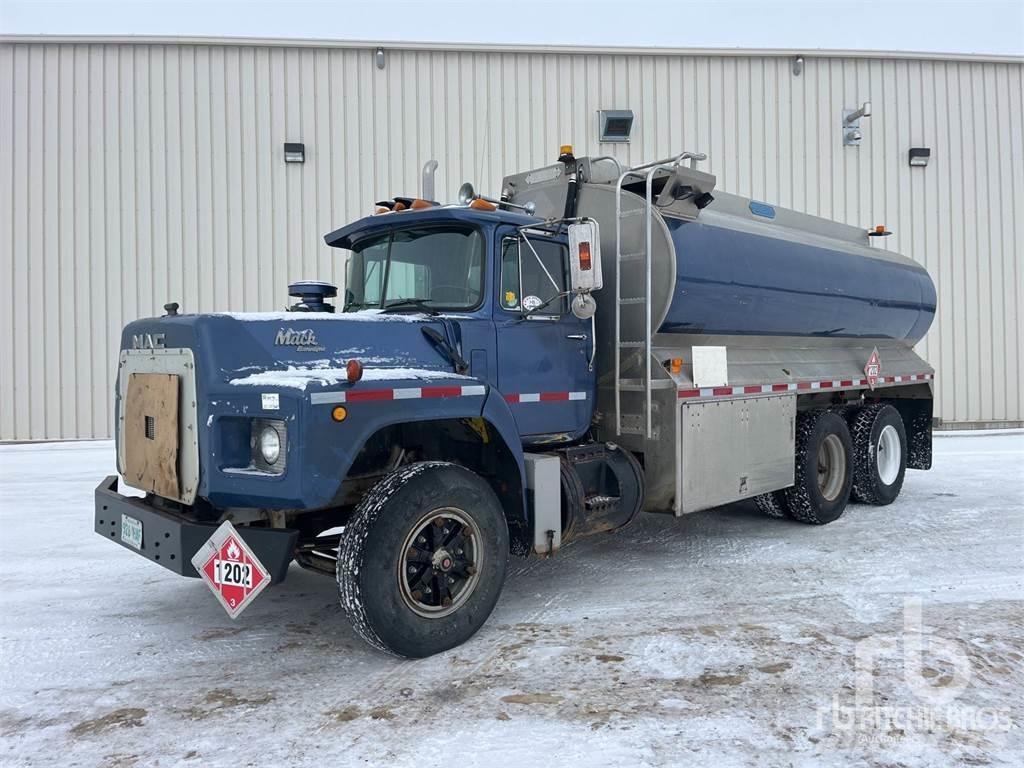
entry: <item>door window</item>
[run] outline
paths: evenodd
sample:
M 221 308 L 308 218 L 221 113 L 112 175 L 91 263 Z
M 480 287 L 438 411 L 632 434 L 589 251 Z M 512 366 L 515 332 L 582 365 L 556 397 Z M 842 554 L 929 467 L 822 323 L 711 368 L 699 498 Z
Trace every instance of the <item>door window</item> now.
M 568 281 L 568 250 L 565 245 L 551 241 L 532 238 L 520 241 L 514 238 L 508 238 L 503 241 L 501 279 L 501 307 L 510 311 L 532 311 L 547 303 L 537 314 L 555 315 L 562 314 L 567 310 L 566 298 L 556 299 L 558 295 L 567 291 Z

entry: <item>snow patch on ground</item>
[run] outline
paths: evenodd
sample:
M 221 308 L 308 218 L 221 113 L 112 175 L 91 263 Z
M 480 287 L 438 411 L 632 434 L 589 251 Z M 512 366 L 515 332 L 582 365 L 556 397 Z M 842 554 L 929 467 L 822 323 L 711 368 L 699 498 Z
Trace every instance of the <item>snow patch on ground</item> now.
M 934 470 L 908 473 L 902 497 L 889 507 L 851 506 L 842 519 L 821 527 L 762 517 L 749 502 L 681 517 L 645 515 L 625 531 L 575 542 L 550 560 L 513 558 L 498 608 L 475 639 L 447 653 L 420 661 L 399 660 L 371 650 L 344 621 L 334 580 L 291 567 L 287 582 L 268 589 L 236 622 L 229 619 L 201 582 L 178 576 L 93 533 L 93 490 L 115 468 L 112 442 L 0 446 L 0 764 L 14 768 L 45 765 L 381 765 L 422 768 L 457 748 L 459 768 L 538 765 L 669 766 L 1021 765 L 1024 680 L 1024 435 L 989 436 L 953 435 L 935 441 Z M 920 601 L 924 636 L 954 643 L 970 660 L 970 680 L 953 705 L 1013 712 L 1017 727 L 1009 732 L 973 728 L 941 719 L 932 726 L 867 729 L 848 739 L 829 716 L 833 702 L 853 703 L 855 650 L 863 640 L 903 636 L 906 599 Z M 904 675 L 904 658 L 881 658 L 872 678 L 875 704 L 904 708 L 924 706 Z M 941 684 L 949 669 L 933 654 L 922 668 Z

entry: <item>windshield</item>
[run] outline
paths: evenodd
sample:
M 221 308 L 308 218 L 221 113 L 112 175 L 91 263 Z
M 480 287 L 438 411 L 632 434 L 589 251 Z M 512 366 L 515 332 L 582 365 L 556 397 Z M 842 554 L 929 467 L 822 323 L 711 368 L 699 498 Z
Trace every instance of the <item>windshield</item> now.
M 396 306 L 422 307 L 437 310 L 465 310 L 479 306 L 483 291 L 483 238 L 476 228 L 455 225 L 404 229 L 391 232 L 359 242 L 354 247 L 347 268 L 345 311 Z

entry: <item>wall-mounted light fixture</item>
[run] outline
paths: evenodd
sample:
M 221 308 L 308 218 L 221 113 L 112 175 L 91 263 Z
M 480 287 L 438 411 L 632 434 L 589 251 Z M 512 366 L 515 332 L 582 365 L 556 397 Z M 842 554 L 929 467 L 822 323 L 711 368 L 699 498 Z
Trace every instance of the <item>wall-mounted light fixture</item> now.
M 797 56 L 793 61 L 792 68 L 792 72 L 794 76 L 799 76 L 802 74 L 804 66 L 804 60 L 802 56 Z
M 600 142 L 612 142 L 625 143 L 629 141 L 634 119 L 633 110 L 598 110 L 598 133 Z
M 305 148 L 303 143 L 284 143 L 284 159 L 286 163 L 304 163 L 305 157 Z
M 930 157 L 930 148 L 916 147 L 909 150 L 909 164 L 911 167 L 916 166 L 927 167 Z
M 866 101 L 857 110 L 843 110 L 841 126 L 843 138 L 843 144 L 846 146 L 859 146 L 863 135 L 860 129 L 860 119 L 871 116 L 871 101 Z
M 385 53 L 383 47 L 377 47 L 375 54 L 375 60 L 377 68 L 383 70 L 385 67 L 386 62 L 385 59 Z

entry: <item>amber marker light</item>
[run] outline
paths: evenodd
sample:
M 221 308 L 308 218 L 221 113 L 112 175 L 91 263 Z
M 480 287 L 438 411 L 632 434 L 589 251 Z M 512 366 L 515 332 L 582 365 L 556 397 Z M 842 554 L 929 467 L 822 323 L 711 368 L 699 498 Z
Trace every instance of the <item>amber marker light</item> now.
M 670 372 L 673 374 L 680 374 L 682 367 L 682 358 L 672 358 L 670 361 Z
M 579 243 L 579 263 L 581 271 L 590 271 L 592 268 L 592 260 L 590 242 L 584 241 Z
M 337 422 L 343 422 L 347 417 L 347 410 L 343 405 L 338 405 L 332 409 L 332 419 Z
M 475 198 L 469 205 L 470 209 L 485 211 L 493 211 L 497 210 L 497 206 L 481 198 Z
M 363 372 L 363 367 L 360 361 L 351 358 L 346 364 L 346 372 L 348 381 L 353 383 L 358 381 L 362 378 Z

